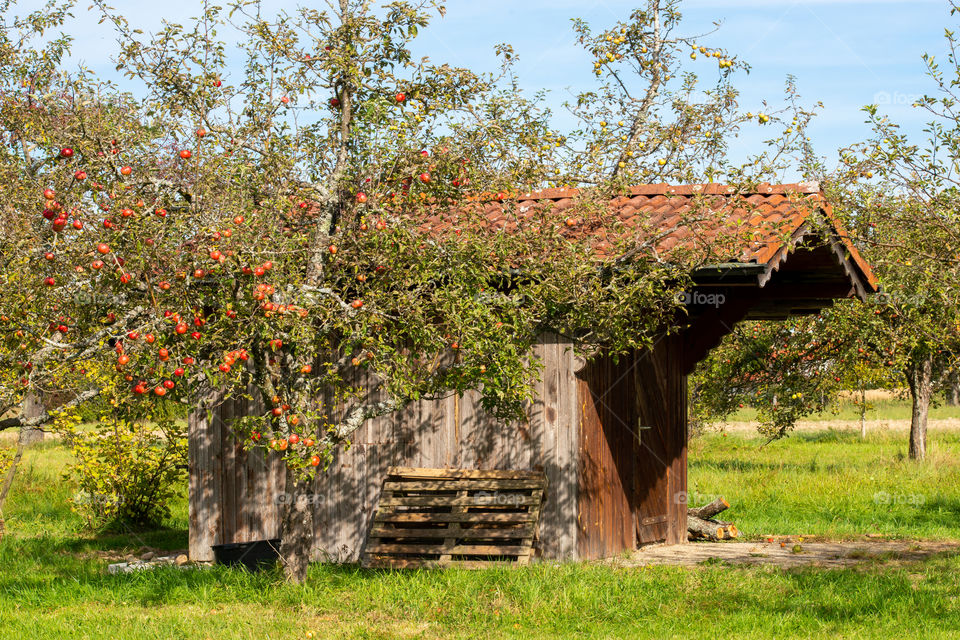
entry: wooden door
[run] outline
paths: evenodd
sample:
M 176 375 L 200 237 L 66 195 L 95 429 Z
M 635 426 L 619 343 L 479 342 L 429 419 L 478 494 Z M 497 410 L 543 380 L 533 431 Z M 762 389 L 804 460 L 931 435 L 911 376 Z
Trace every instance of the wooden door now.
M 652 350 L 638 355 L 634 368 L 636 380 L 635 394 L 637 439 L 635 446 L 636 466 L 634 496 L 637 540 L 641 544 L 656 542 L 680 543 L 686 541 L 686 480 L 687 402 L 686 377 L 683 372 L 682 343 L 679 337 L 669 336 L 661 340 Z
M 578 374 L 578 404 L 580 408 L 580 426 L 578 510 L 578 558 L 583 559 L 610 557 L 636 547 L 633 507 L 634 468 L 635 464 L 634 448 L 635 434 L 630 425 L 635 424 L 633 395 L 634 377 L 630 358 L 622 358 L 617 364 L 607 357 L 592 362 Z

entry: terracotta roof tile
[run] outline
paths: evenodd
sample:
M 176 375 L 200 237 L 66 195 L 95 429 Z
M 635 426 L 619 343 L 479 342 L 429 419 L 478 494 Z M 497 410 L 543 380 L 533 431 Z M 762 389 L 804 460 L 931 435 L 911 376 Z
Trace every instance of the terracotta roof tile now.
M 582 218 L 576 215 L 582 193 L 574 189 L 551 189 L 478 204 L 489 229 L 513 231 L 518 228 L 517 223 L 544 211 L 573 217 L 577 224 L 561 231 L 567 238 L 585 240 L 599 260 L 613 258 L 618 244 L 661 236 L 656 247 L 661 253 L 679 249 L 701 251 L 708 249 L 729 254 L 718 256 L 725 261 L 767 263 L 780 254 L 785 240 L 798 231 L 815 212 L 822 212 L 833 226 L 851 257 L 865 275 L 869 285 L 877 284 L 872 271 L 853 246 L 816 183 L 773 185 L 762 183 L 749 193 L 738 193 L 734 187 L 720 184 L 674 185 L 658 184 L 633 186 L 628 191 L 629 197 L 622 195 L 611 199 L 607 205 L 609 216 L 603 225 L 585 210 Z M 456 211 L 427 218 L 421 226 L 423 231 L 434 234 L 457 226 Z

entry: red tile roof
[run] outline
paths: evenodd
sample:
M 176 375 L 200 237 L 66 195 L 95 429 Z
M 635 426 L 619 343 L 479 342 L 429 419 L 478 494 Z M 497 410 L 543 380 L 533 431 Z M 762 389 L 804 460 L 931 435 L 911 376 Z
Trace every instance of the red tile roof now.
M 772 185 L 763 183 L 750 193 L 738 192 L 734 187 L 718 184 L 679 185 L 641 185 L 630 188 L 627 194 L 613 198 L 599 215 L 584 214 L 590 209 L 586 193 L 576 189 L 553 189 L 475 202 L 471 205 L 469 225 L 478 224 L 492 231 L 509 232 L 546 210 L 568 220 L 562 233 L 571 239 L 585 241 L 598 259 L 612 259 L 627 246 L 646 243 L 660 255 L 684 250 L 709 262 L 737 262 L 770 265 L 783 259 L 782 250 L 811 228 L 815 212 L 821 214 L 863 275 L 865 282 L 876 289 L 877 283 L 871 269 L 854 246 L 816 183 Z M 432 235 L 447 233 L 466 223 L 465 210 L 430 215 L 420 226 L 423 231 Z

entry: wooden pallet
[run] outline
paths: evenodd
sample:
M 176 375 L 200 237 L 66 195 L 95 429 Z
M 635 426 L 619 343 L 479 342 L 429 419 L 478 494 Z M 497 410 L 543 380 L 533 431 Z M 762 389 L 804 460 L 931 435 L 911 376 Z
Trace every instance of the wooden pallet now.
M 393 467 L 388 471 L 378 509 L 373 521 L 363 556 L 363 566 L 370 567 L 403 568 L 448 567 L 482 568 L 501 563 L 524 565 L 531 559 L 547 477 L 541 472 L 494 470 L 437 469 Z

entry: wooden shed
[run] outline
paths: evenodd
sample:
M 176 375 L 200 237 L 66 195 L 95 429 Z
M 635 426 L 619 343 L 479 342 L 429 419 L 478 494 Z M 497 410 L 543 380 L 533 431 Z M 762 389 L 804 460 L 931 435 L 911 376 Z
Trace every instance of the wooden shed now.
M 388 468 L 393 466 L 544 471 L 548 481 L 536 544 L 536 556 L 552 559 L 606 558 L 651 542 L 679 543 L 686 540 L 687 447 L 687 375 L 739 320 L 780 318 L 817 312 L 839 298 L 866 295 L 878 287 L 873 274 L 851 243 L 816 184 L 762 185 L 747 195 L 721 185 L 643 185 L 609 203 L 625 230 L 641 226 L 663 236 L 660 241 L 710 249 L 711 232 L 677 227 L 677 219 L 695 202 L 706 202 L 732 224 L 752 230 L 732 255 L 693 274 L 696 287 L 686 294 L 686 330 L 661 338 L 651 350 L 614 359 L 601 357 L 587 364 L 576 357 L 566 341 L 544 334 L 534 350 L 543 363 L 543 374 L 525 422 L 505 425 L 484 413 L 474 394 L 420 402 L 397 414 L 369 420 L 355 433 L 350 449 L 338 452 L 330 469 L 316 480 L 314 496 L 315 559 L 349 563 L 359 559 Z M 278 537 L 284 475 L 278 460 L 242 451 L 228 430 L 230 419 L 252 409 L 241 400 L 203 409 L 191 415 L 189 449 L 190 555 L 193 560 L 212 560 L 211 545 Z M 548 201 L 559 209 L 573 204 L 574 190 L 554 190 L 521 197 L 520 207 Z M 495 225 L 501 204 L 491 203 L 487 217 Z M 606 240 L 597 238 L 598 251 Z

